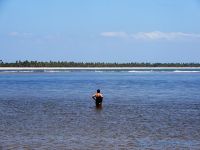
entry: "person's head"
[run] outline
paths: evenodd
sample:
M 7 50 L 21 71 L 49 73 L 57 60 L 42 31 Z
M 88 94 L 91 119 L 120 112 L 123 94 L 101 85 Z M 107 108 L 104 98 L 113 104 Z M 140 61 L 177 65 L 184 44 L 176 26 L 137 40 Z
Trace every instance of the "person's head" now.
M 100 89 L 97 89 L 97 93 L 100 93 Z

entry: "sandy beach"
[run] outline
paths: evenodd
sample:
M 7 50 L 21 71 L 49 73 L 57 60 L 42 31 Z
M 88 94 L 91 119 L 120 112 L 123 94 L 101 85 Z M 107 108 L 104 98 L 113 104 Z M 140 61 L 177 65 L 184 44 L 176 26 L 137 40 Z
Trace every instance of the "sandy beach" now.
M 130 70 L 132 69 L 137 70 L 150 69 L 148 70 L 163 69 L 200 69 L 200 67 L 0 67 L 0 70 Z

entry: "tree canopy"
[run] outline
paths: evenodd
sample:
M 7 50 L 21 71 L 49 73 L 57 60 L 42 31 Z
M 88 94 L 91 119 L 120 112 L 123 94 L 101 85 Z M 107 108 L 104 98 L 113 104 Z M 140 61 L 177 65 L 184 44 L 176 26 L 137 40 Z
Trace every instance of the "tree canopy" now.
M 1 59 L 0 62 L 0 67 L 200 67 L 200 63 L 143 63 L 134 62 L 126 63 L 114 63 L 96 62 L 77 62 L 69 61 L 71 62 L 65 61 L 29 61 L 27 60 L 23 61 L 9 62 L 3 62 Z

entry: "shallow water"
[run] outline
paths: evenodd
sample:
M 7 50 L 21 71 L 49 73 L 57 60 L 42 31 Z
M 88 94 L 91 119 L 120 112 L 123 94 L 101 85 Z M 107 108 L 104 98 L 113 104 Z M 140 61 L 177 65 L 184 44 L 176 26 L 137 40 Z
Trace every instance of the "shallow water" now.
M 200 150 L 200 73 L 194 72 L 99 72 L 78 71 L 74 72 L 6 72 L 0 74 L 0 149 L 83 149 L 195 149 Z M 97 88 L 101 89 L 104 95 L 103 109 L 96 109 L 92 100 L 91 96 Z

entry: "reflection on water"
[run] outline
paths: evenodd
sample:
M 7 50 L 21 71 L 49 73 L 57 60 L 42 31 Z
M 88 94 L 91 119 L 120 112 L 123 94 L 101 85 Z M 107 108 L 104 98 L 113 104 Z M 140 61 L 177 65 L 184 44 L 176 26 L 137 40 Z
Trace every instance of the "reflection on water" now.
M 195 149 L 199 150 L 200 144 L 200 100 L 199 102 L 200 77 L 196 74 L 177 74 L 142 74 L 132 75 L 125 73 L 101 73 L 101 77 L 96 73 L 62 73 L 58 74 L 42 74 L 0 75 L 0 146 L 4 149 L 101 149 Z M 97 86 L 101 88 L 105 98 L 103 104 L 103 108 L 97 108 L 91 98 L 92 93 L 97 89 Z
M 103 108 L 102 104 L 98 104 L 100 105 L 96 105 L 96 109 L 97 111 L 101 111 Z

